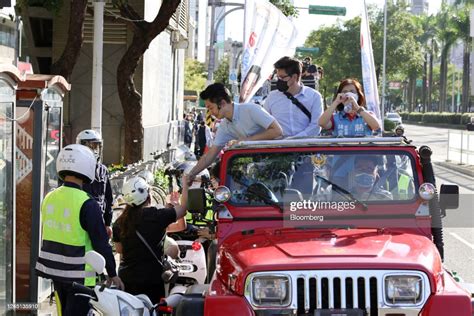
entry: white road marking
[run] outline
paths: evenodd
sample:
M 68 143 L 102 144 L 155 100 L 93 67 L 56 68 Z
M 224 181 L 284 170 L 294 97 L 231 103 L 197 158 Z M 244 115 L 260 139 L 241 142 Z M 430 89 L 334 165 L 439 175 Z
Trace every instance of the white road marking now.
M 449 234 L 451 235 L 458 240 L 467 246 L 474 250 L 474 245 L 470 243 L 458 235 L 458 234 L 450 232 Z

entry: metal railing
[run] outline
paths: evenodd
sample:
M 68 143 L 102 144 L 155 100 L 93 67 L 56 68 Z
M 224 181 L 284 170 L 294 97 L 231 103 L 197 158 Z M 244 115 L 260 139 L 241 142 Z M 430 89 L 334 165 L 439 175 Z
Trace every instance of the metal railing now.
M 461 130 L 448 130 L 448 140 L 447 161 L 456 162 L 460 164 L 474 165 L 474 132 Z

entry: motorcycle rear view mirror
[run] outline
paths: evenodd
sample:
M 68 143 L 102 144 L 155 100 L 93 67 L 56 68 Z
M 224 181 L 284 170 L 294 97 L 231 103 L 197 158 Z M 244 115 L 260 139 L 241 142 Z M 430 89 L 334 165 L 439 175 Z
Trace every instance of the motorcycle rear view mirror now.
M 205 190 L 202 188 L 193 188 L 188 190 L 188 197 L 187 210 L 191 213 L 205 213 L 206 211 L 206 201 Z
M 88 251 L 85 255 L 85 262 L 91 266 L 97 274 L 102 274 L 105 267 L 105 260 L 103 256 L 97 252 L 95 251 Z

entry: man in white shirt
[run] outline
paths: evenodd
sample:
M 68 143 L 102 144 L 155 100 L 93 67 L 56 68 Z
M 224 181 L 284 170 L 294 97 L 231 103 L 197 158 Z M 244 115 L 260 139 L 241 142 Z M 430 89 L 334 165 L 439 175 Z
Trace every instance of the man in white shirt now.
M 232 141 L 268 140 L 278 138 L 282 136 L 282 130 L 276 119 L 266 112 L 261 106 L 249 103 L 243 104 L 239 104 L 231 102 L 231 95 L 227 88 L 221 83 L 215 83 L 210 85 L 200 94 L 200 98 L 204 100 L 206 107 L 212 115 L 222 120 L 215 137 L 213 144 L 207 153 L 203 155 L 196 165 L 189 173 L 188 177 L 190 181 L 200 172 L 209 166 L 216 158 L 225 145 Z
M 283 137 L 313 137 L 319 135 L 320 131 L 318 120 L 323 111 L 321 94 L 317 91 L 309 87 L 304 86 L 301 82 L 302 64 L 296 59 L 288 57 L 283 57 L 274 64 L 276 70 L 277 82 L 277 90 L 272 91 L 265 100 L 264 107 L 278 122 L 281 126 L 283 130 Z

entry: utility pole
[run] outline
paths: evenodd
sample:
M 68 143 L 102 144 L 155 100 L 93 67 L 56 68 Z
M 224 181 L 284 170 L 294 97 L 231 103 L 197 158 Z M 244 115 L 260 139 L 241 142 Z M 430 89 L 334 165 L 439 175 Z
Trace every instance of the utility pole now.
M 234 97 L 234 98 L 238 100 L 234 102 L 238 102 L 239 92 L 238 79 L 237 75 L 238 71 L 237 67 L 238 65 L 239 56 L 241 55 L 242 51 L 243 44 L 241 42 L 235 41 L 232 44 L 232 50 L 231 59 L 229 65 L 229 77 L 231 85 L 231 92 Z
M 454 100 L 455 100 L 455 73 L 456 75 L 455 71 L 453 71 L 452 80 L 452 105 L 451 110 L 452 112 L 456 112 Z
M 215 22 L 215 8 L 218 4 L 217 1 L 213 0 L 209 0 L 208 5 L 212 6 L 211 7 L 211 22 L 210 26 L 211 30 L 210 31 L 209 52 L 208 68 L 207 83 L 208 85 L 212 83 L 213 81 L 213 74 L 215 66 L 215 50 L 214 46 L 215 34 L 215 30 L 214 26 Z
M 213 81 L 213 73 L 215 69 L 215 50 L 214 46 L 216 41 L 216 33 L 218 28 L 220 24 L 227 15 L 237 10 L 244 9 L 244 4 L 240 3 L 226 3 L 221 1 L 215 0 L 209 0 L 208 5 L 211 6 L 211 27 L 209 49 L 208 74 L 207 79 L 207 84 L 211 84 Z M 222 6 L 236 6 L 236 7 L 224 13 L 219 19 L 216 24 L 215 17 L 215 7 L 219 7 Z
M 103 32 L 104 12 L 105 0 L 94 0 L 94 27 L 93 50 L 93 65 L 92 88 L 91 120 L 91 129 L 92 129 L 98 132 L 102 135 L 102 89 L 103 47 Z
M 383 59 L 382 86 L 382 90 L 381 115 L 381 122 L 382 132 L 384 131 L 384 127 L 385 105 L 385 98 L 386 76 L 386 49 L 387 27 L 387 0 L 385 0 L 384 7 L 384 27 L 383 48 Z

